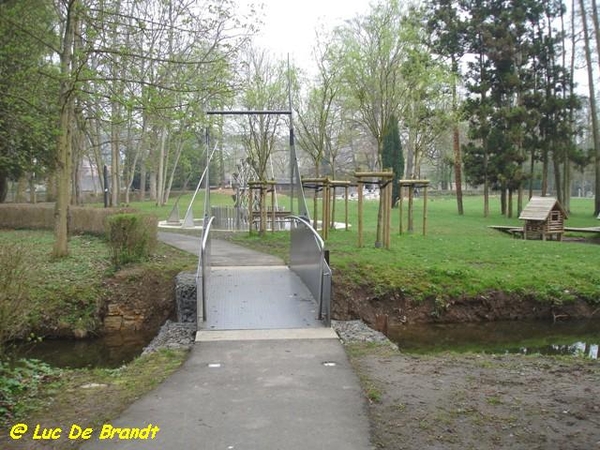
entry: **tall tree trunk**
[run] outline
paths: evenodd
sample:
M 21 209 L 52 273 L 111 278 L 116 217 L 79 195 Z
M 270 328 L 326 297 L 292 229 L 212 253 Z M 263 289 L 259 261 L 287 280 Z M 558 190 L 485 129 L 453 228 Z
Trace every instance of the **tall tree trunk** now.
M 383 222 L 384 218 L 383 209 L 384 205 L 383 205 L 381 193 L 381 188 L 379 192 L 380 197 L 378 210 L 375 247 L 378 248 L 382 247 L 383 241 Z M 383 136 L 380 136 L 380 139 L 378 141 L 378 157 L 380 170 L 384 170 L 382 162 L 383 146 Z M 325 220 L 325 218 L 322 219 Z
M 571 51 L 570 64 L 569 93 L 573 94 L 575 90 L 575 83 L 574 85 L 575 73 L 576 47 L 576 29 L 575 25 L 576 21 L 576 0 L 572 0 L 571 5 Z M 569 157 L 565 162 L 565 194 L 567 199 L 567 203 L 564 207 L 568 213 L 570 211 L 571 183 L 572 175 L 572 170 Z M 571 128 L 575 128 L 575 112 L 574 105 L 571 103 L 569 110 L 569 121 Z
M 487 175 L 485 176 L 484 185 L 484 217 L 489 217 L 489 213 L 490 209 L 489 204 L 489 183 Z
M 140 166 L 140 184 L 138 200 L 141 201 L 145 201 L 146 183 L 146 179 L 147 173 L 145 161 L 141 161 Z
M 72 196 L 71 203 L 75 205 L 79 205 L 83 204 L 80 179 L 81 179 L 81 171 L 85 136 L 80 125 L 82 121 L 80 117 L 74 117 L 72 126 L 73 126 L 72 170 Z M 74 116 L 79 116 L 79 112 L 74 112 Z
M 158 200 L 157 199 L 157 175 L 156 170 L 152 169 L 149 175 L 150 180 L 150 199 L 154 201 Z
M 592 6 L 592 10 L 593 14 L 592 15 L 594 30 L 596 41 L 596 50 L 598 54 L 597 57 L 597 62 L 600 68 L 600 25 L 599 21 L 600 21 L 598 14 L 597 0 L 591 0 Z
M 112 105 L 111 142 L 111 205 L 116 208 L 120 202 L 120 106 L 118 102 L 114 101 Z
M 71 0 L 67 5 L 67 9 L 60 58 L 60 66 L 61 78 L 59 92 L 59 103 L 60 107 L 59 120 L 59 127 L 57 141 L 57 162 L 56 166 L 57 194 L 54 213 L 55 219 L 53 257 L 58 258 L 67 256 L 69 252 L 68 245 L 68 221 L 71 196 L 71 169 L 72 121 L 74 100 L 73 95 L 73 76 L 72 69 L 74 50 L 74 38 L 77 25 L 77 10 L 79 6 L 79 0 Z
M 183 139 L 180 137 L 178 140 L 175 157 L 172 168 L 167 185 L 164 196 L 164 202 L 167 203 L 169 199 L 176 172 L 184 144 Z
M 460 138 L 458 118 L 457 91 L 458 68 L 458 64 L 454 56 L 452 58 L 452 68 L 454 77 L 452 85 L 452 105 L 455 123 L 453 127 L 453 144 L 454 166 L 454 172 L 456 195 L 458 215 L 464 215 L 462 184 L 462 158 L 460 144 Z
M 542 175 L 541 192 L 541 196 L 543 197 L 547 196 L 548 192 L 548 184 L 549 162 L 548 151 L 545 147 L 542 151 Z
M 600 131 L 598 128 L 598 121 L 596 105 L 594 73 L 593 72 L 589 33 L 587 21 L 587 16 L 583 0 L 579 0 L 579 3 L 583 26 L 586 62 L 587 67 L 590 101 L 594 147 L 595 161 L 595 189 L 594 216 L 600 214 Z
M 0 203 L 4 203 L 6 200 L 8 192 L 8 180 L 7 176 L 0 172 Z
M 555 185 L 556 197 L 559 202 L 563 205 L 565 204 L 564 198 L 564 194 L 562 188 L 561 166 L 559 156 L 557 153 L 556 148 L 553 154 L 553 165 L 554 171 Z
M 157 191 L 156 194 L 156 206 L 164 206 L 164 188 L 165 180 L 164 182 L 165 166 L 166 143 L 167 137 L 167 130 L 166 126 L 163 126 L 160 143 L 158 167 Z

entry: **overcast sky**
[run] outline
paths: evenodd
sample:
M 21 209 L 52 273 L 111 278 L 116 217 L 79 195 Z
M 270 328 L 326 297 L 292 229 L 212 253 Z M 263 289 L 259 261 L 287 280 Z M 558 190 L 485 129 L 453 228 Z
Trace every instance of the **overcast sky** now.
M 368 12 L 370 0 L 257 0 L 252 3 L 264 5 L 264 23 L 261 33 L 255 37 L 258 46 L 270 49 L 275 56 L 286 59 L 288 52 L 293 62 L 303 68 L 308 69 L 312 58 L 311 51 L 315 41 L 315 30 L 319 24 L 324 24 L 328 30 L 357 14 Z M 246 7 L 252 0 L 238 0 L 240 6 Z
M 263 5 L 263 18 L 264 24 L 259 35 L 257 35 L 255 41 L 259 47 L 269 49 L 275 57 L 286 60 L 288 52 L 293 63 L 309 72 L 315 69 L 311 50 L 315 43 L 315 29 L 321 25 L 330 30 L 344 21 L 357 15 L 367 13 L 373 0 L 236 0 L 243 10 L 247 10 L 249 4 Z M 588 95 L 586 74 L 584 70 L 578 70 L 575 77 L 580 95 Z

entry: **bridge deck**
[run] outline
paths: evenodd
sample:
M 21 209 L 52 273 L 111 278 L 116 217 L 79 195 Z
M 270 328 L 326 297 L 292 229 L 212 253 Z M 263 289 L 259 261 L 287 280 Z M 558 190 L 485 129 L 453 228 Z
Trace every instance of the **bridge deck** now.
M 212 267 L 208 290 L 207 317 L 201 329 L 212 330 L 284 329 L 322 327 L 322 323 L 317 320 L 317 305 L 308 289 L 297 276 L 287 266 L 238 266 L 234 267 Z

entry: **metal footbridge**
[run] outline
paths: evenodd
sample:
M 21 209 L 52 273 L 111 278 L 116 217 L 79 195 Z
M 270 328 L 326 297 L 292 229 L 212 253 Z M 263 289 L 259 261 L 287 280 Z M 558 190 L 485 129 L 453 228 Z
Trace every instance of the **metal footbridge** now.
M 198 330 L 203 332 L 233 330 L 266 330 L 299 329 L 329 327 L 330 321 L 331 271 L 326 260 L 323 242 L 308 222 L 299 217 L 289 217 L 292 224 L 291 230 L 290 267 L 276 258 L 249 251 L 220 240 L 211 242 L 210 232 L 211 220 L 202 239 L 197 278 L 198 308 Z
M 232 114 L 259 115 L 271 114 L 288 116 L 290 124 L 290 210 L 292 214 L 284 219 L 288 225 L 286 232 L 290 233 L 290 267 L 283 265 L 261 265 L 260 258 L 248 257 L 223 258 L 223 253 L 217 246 L 213 249 L 211 243 L 211 229 L 215 217 L 210 217 L 210 188 L 209 177 L 210 159 L 208 150 L 210 146 L 208 130 L 206 134 L 206 154 L 204 215 L 198 265 L 196 277 L 197 292 L 198 331 L 305 329 L 330 327 L 331 270 L 329 266 L 323 241 L 311 224 L 299 172 L 294 143 L 291 98 L 289 111 L 207 111 L 208 115 L 228 115 Z

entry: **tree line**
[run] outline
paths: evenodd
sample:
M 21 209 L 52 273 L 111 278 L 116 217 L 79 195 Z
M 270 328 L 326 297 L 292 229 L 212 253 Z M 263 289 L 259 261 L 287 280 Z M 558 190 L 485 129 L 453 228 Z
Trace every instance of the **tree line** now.
M 92 166 L 101 190 L 110 191 L 112 204 L 130 203 L 134 188 L 143 200 L 147 191 L 159 206 L 166 202 L 174 185 L 184 188 L 196 180 L 205 156 L 203 129 L 212 128 L 221 151 L 213 163 L 223 182 L 228 147 L 239 147 L 256 177 L 267 178 L 280 163 L 273 158 L 289 124 L 287 117 L 257 116 L 228 120 L 203 114 L 210 109 L 286 109 L 292 96 L 295 126 L 307 173 L 341 178 L 356 169 L 394 168 L 397 178 L 433 177 L 456 193 L 458 214 L 462 214 L 462 186 L 481 186 L 484 193 L 484 214 L 489 214 L 489 195 L 493 190 L 501 193 L 502 214 L 512 215 L 516 195 L 517 212 L 534 190 L 554 195 L 568 208 L 574 171 L 594 168 L 595 215 L 600 212 L 600 143 L 595 92 L 600 46 L 596 0 L 457 0 L 432 0 L 407 4 L 392 0 L 374 2 L 367 13 L 358 15 L 333 28 L 315 30 L 313 69 L 306 72 L 253 45 L 260 11 L 239 9 L 233 0 L 168 0 L 5 0 L 0 5 L 0 202 L 5 200 L 10 182 L 33 195 L 37 184 L 46 184 L 49 200 L 56 201 L 56 256 L 68 253 L 66 230 L 69 205 L 81 202 L 80 172 L 86 164 Z M 587 92 L 576 85 L 582 70 L 587 76 Z M 107 186 L 100 175 L 105 164 L 111 172 Z

